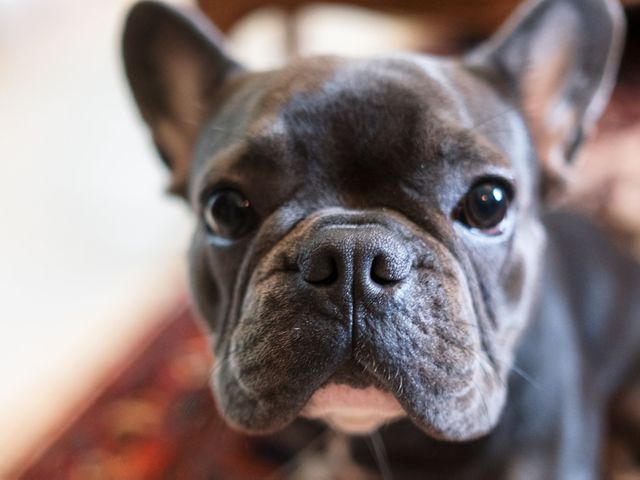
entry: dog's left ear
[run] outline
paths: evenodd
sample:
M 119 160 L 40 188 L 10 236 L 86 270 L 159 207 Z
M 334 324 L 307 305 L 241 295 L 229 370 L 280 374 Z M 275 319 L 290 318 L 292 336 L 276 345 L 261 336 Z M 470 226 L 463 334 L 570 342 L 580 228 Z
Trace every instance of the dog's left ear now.
M 616 77 L 624 39 L 625 25 L 622 9 L 618 0 L 534 0 L 524 4 L 496 35 L 469 56 L 471 63 L 489 70 L 506 82 L 507 88 L 522 108 L 537 147 L 543 170 L 549 181 L 563 178 L 568 164 L 574 157 L 581 142 L 602 113 L 609 99 Z
M 122 42 L 125 70 L 136 101 L 144 119 L 151 129 L 154 142 L 161 156 L 171 170 L 172 176 L 171 191 L 184 195 L 193 151 L 198 134 L 210 112 L 211 104 L 231 77 L 244 70 L 226 54 L 222 46 L 222 37 L 211 23 L 200 13 L 176 8 L 160 2 L 144 0 L 138 3 L 129 12 L 124 29 Z

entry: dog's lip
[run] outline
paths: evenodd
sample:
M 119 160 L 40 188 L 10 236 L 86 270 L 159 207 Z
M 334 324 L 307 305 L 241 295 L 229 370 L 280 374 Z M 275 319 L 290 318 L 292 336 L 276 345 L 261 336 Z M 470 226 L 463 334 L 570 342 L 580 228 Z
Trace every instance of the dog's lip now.
M 371 386 L 364 388 L 356 388 L 346 385 L 330 384 L 316 391 L 307 402 L 300 414 L 307 418 L 323 420 L 336 429 L 353 434 L 363 434 L 371 432 L 383 424 L 406 416 L 406 412 L 392 394 Z

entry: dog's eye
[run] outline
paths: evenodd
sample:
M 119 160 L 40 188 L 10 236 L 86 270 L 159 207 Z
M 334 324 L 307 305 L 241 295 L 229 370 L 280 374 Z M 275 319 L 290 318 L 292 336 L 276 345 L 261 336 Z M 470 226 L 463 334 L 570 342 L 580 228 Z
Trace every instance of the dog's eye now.
M 508 213 L 513 194 L 511 189 L 502 182 L 494 180 L 487 180 L 479 183 L 472 187 L 458 205 L 454 214 L 454 218 L 462 223 L 467 227 L 487 235 L 498 235 L 503 232 L 502 226 Z
M 257 222 L 257 215 L 248 199 L 238 191 L 231 189 L 225 189 L 214 192 L 210 195 L 207 201 L 204 213 L 204 217 L 208 230 L 217 240 L 227 244 L 242 237 L 254 228 Z

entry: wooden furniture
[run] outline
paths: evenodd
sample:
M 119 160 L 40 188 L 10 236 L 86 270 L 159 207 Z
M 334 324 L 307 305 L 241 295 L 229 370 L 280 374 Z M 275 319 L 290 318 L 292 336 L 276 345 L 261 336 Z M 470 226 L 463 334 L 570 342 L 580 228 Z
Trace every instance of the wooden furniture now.
M 435 21 L 446 23 L 454 30 L 475 36 L 486 34 L 492 30 L 507 17 L 514 7 L 518 4 L 518 0 L 475 0 L 471 2 L 467 0 L 325 0 L 321 2 L 315 2 L 307 0 L 235 0 L 231 1 L 211 0 L 198 0 L 199 6 L 216 24 L 224 33 L 245 15 L 265 6 L 278 7 L 292 13 L 301 8 L 312 4 L 349 5 L 396 13 L 418 15 L 427 15 Z
M 223 32 L 227 31 L 246 14 L 263 7 L 279 7 L 293 13 L 300 8 L 314 4 L 343 5 L 350 5 L 389 12 L 428 16 L 436 21 L 446 22 L 451 28 L 468 35 L 479 36 L 487 34 L 497 27 L 520 2 L 519 0 L 364 0 L 323 0 L 319 1 L 305 0 L 197 0 L 199 6 L 216 24 Z M 621 0 L 624 5 L 640 4 L 640 0 Z

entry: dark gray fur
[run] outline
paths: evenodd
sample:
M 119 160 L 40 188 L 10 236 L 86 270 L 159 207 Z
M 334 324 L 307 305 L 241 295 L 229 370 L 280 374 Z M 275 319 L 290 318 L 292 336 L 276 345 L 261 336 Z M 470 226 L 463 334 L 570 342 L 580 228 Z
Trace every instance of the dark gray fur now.
M 618 6 L 607 0 L 547 0 L 529 4 L 487 44 L 461 59 L 438 59 L 414 54 L 361 60 L 326 57 L 297 60 L 283 69 L 259 73 L 247 72 L 223 53 L 215 30 L 203 20 L 148 1 L 135 6 L 128 19 L 124 36 L 125 65 L 134 94 L 159 148 L 173 172 L 172 188 L 190 202 L 198 219 L 190 252 L 192 290 L 196 306 L 212 332 L 212 346 L 218 362 L 212 380 L 220 409 L 230 423 L 249 432 L 275 432 L 292 423 L 315 390 L 332 382 L 361 387 L 372 385 L 393 393 L 411 419 L 382 429 L 394 467 L 402 478 L 504 478 L 595 478 L 606 402 L 632 375 L 640 357 L 640 268 L 604 241 L 594 228 L 570 216 L 547 215 L 543 193 L 558 189 L 568 161 L 603 109 L 615 78 L 623 29 Z M 451 218 L 457 204 L 478 178 L 497 175 L 513 182 L 517 196 L 505 234 L 492 238 L 473 233 Z M 214 245 L 200 215 L 209 192 L 221 184 L 241 189 L 255 207 L 262 222 L 254 232 L 229 247 Z M 324 277 L 327 257 L 337 262 L 337 278 L 328 286 L 311 281 Z M 510 373 L 514 365 L 528 373 L 533 383 Z

